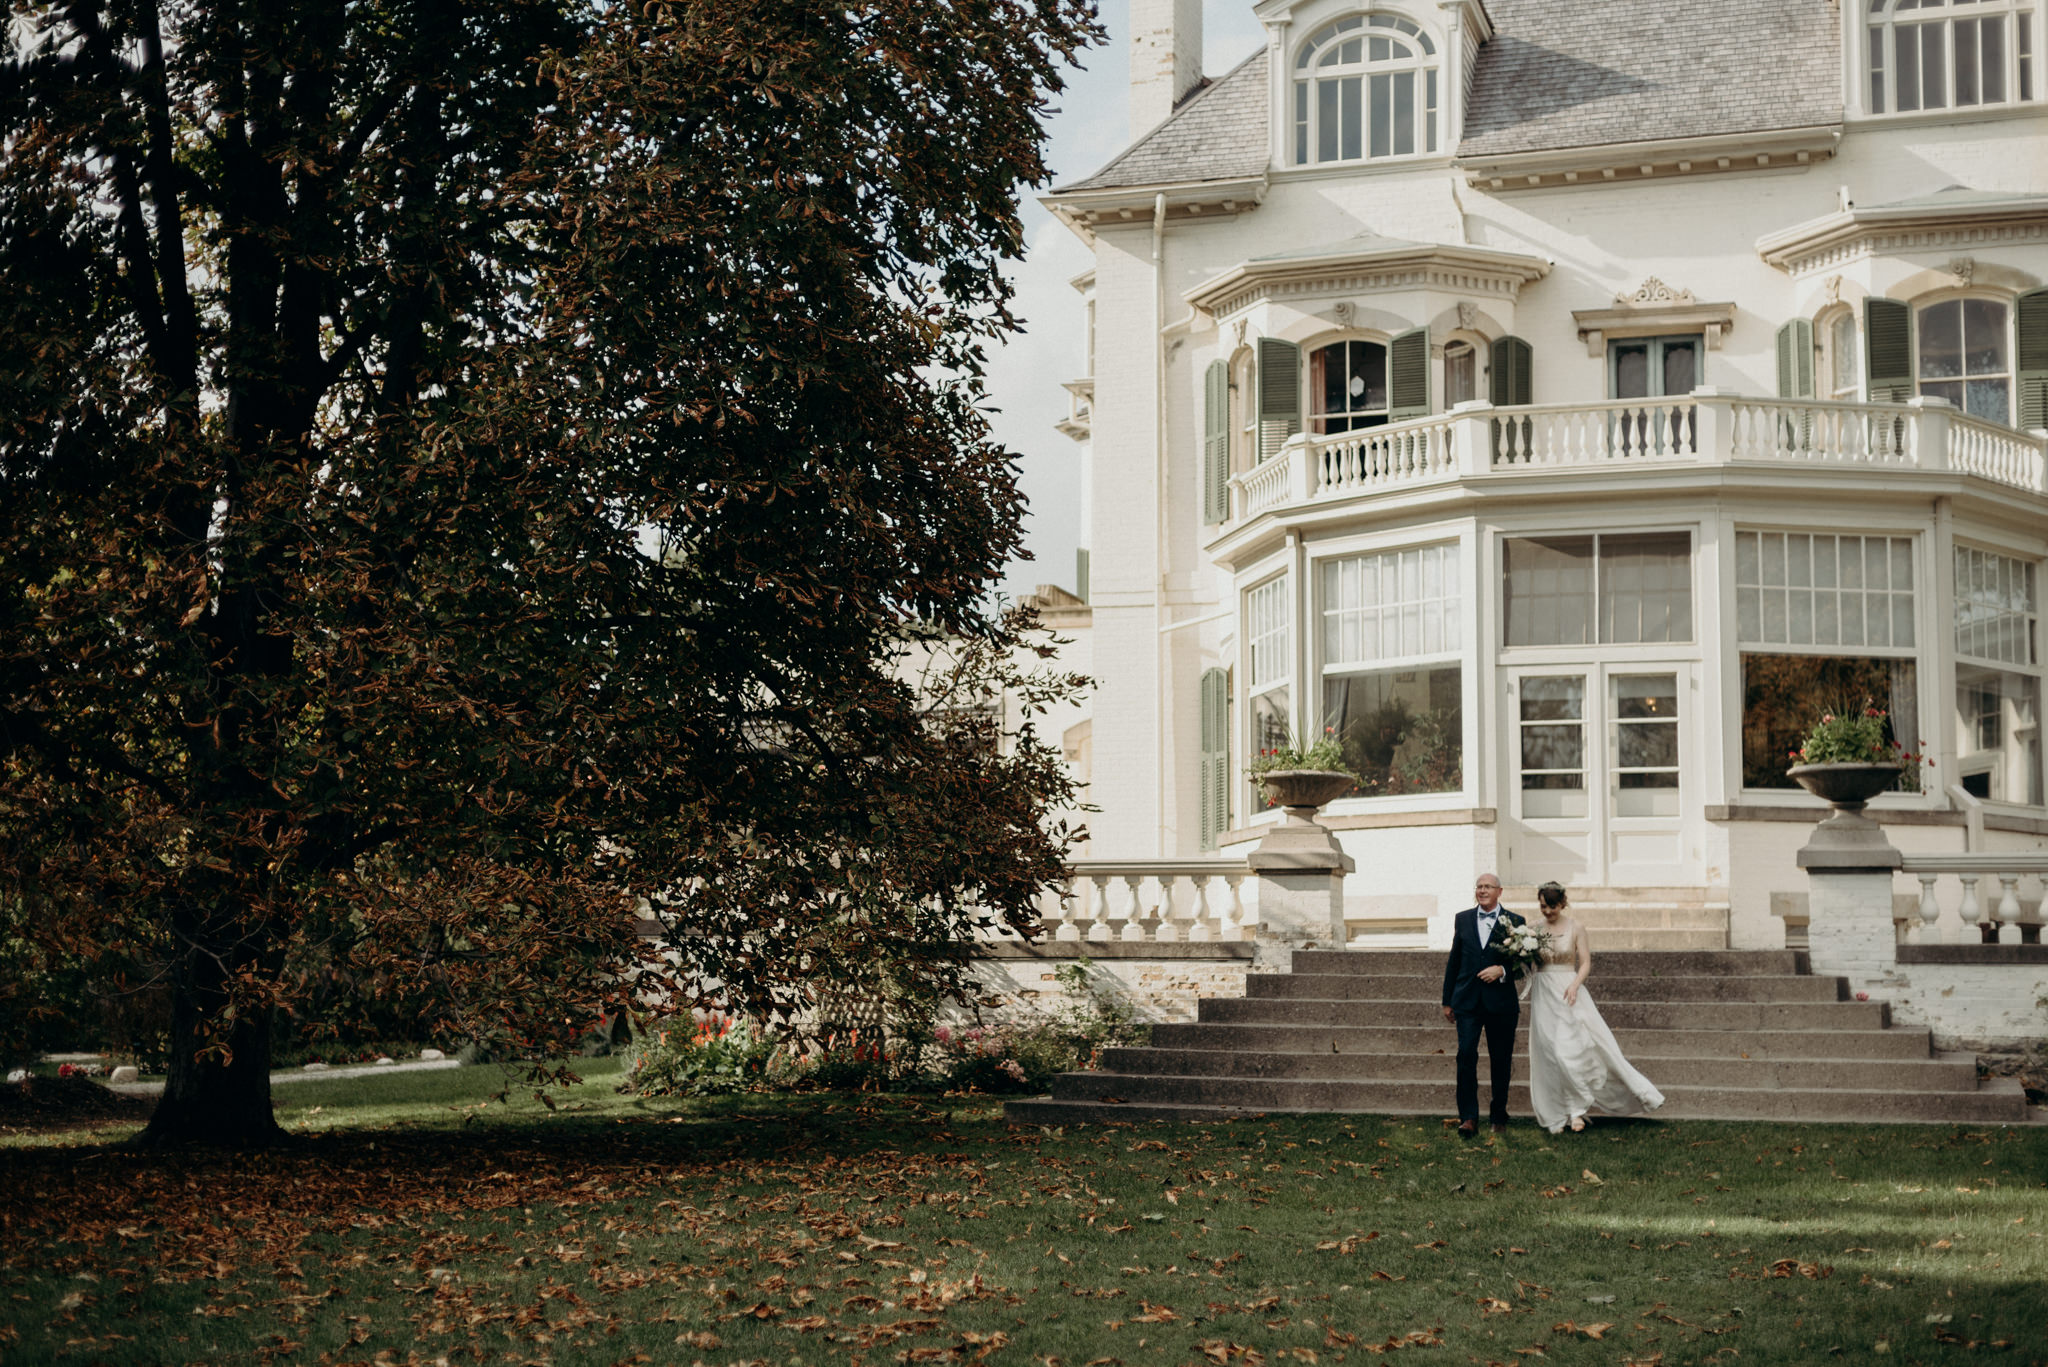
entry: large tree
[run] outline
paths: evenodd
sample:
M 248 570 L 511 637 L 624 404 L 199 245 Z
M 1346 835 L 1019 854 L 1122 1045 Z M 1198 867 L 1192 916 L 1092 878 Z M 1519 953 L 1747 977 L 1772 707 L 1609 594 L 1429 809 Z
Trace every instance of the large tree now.
M 666 965 L 677 1004 L 714 994 L 754 1011 L 799 1007 L 813 982 L 858 982 L 929 997 L 960 988 L 965 938 L 990 918 L 1028 926 L 1035 893 L 1057 875 L 1064 837 L 1043 818 L 1069 794 L 1045 745 L 989 735 L 988 688 L 1035 688 L 1017 672 L 1018 623 L 990 610 L 992 581 L 1020 540 L 1014 465 L 981 416 L 984 347 L 1012 324 L 999 262 L 1020 247 L 1014 186 L 1043 182 L 1042 121 L 1065 65 L 1098 36 L 1090 0 L 627 0 L 83 0 L 17 6 L 0 81 L 0 895 L 31 938 L 160 964 L 174 996 L 170 1082 L 145 1139 L 259 1145 L 275 1135 L 268 1090 L 271 1023 L 311 950 L 438 1000 L 467 1033 L 541 1053 Z M 910 636 L 944 638 L 935 687 L 911 688 L 901 655 Z M 667 956 L 649 957 L 633 921 L 650 906 L 669 932 Z

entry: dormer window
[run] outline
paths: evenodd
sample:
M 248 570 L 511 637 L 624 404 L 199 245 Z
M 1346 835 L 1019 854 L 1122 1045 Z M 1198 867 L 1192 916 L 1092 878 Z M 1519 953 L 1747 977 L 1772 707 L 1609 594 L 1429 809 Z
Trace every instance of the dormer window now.
M 1383 13 L 1342 18 L 1316 31 L 1299 50 L 1294 68 L 1294 162 L 1299 165 L 1338 163 L 1436 152 L 1438 144 L 1439 69 L 1435 43 L 1419 26 L 1406 19 Z
M 2032 102 L 2036 97 L 2036 0 L 1867 0 L 1868 111 L 1879 114 Z

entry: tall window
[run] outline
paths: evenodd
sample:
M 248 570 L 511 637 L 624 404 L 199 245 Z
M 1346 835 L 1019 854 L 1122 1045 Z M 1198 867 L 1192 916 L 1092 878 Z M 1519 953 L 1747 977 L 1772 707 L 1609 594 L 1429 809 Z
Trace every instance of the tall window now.
M 1315 32 L 1298 52 L 1293 85 L 1296 165 L 1344 162 L 1435 152 L 1438 146 L 1439 71 L 1433 39 L 1410 20 L 1387 14 L 1367 14 L 1341 19 Z
M 1290 744 L 1292 653 L 1290 624 L 1289 577 L 1283 574 L 1250 591 L 1245 597 L 1245 637 L 1247 641 L 1251 731 L 1250 748 L 1255 754 Z
M 1825 373 L 1828 378 L 1828 397 L 1840 401 L 1856 401 L 1860 399 L 1863 376 L 1861 334 L 1855 312 L 1844 309 L 1826 323 L 1823 334 L 1827 352 Z
M 1322 716 L 1325 733 L 1337 737 L 1349 766 L 1364 779 L 1356 792 L 1367 796 L 1459 791 L 1462 787 L 1461 595 L 1455 542 L 1322 562 Z
M 2035 805 L 2043 803 L 2035 575 L 2033 563 L 1959 545 L 1954 550 L 1956 682 L 1955 723 L 1959 781 L 1967 791 L 1986 799 Z
M 1994 299 L 1950 299 L 1918 310 L 1918 386 L 1920 394 L 1943 398 L 1969 414 L 2003 424 L 2010 421 L 2011 376 L 2007 305 Z
M 1897 113 L 2033 101 L 2035 97 L 2035 0 L 1867 0 L 1866 49 L 1869 109 L 1873 113 Z
M 1505 541 L 1503 600 L 1506 646 L 1690 642 L 1693 637 L 1691 606 L 1691 537 L 1684 532 L 1513 539 Z
M 1351 339 L 1315 350 L 1310 357 L 1311 430 L 1316 433 L 1336 433 L 1385 424 L 1389 419 L 1388 347 L 1376 342 Z
M 1742 751 L 1745 788 L 1795 788 L 1784 774 L 1807 730 L 1826 713 L 1872 708 L 1887 713 L 1891 738 L 1916 753 L 1920 749 L 1915 655 L 1913 542 L 1905 537 L 1738 531 L 1736 539 L 1737 620 L 1744 688 Z
M 1444 354 L 1445 379 L 1444 390 L 1444 404 L 1447 409 L 1478 398 L 1478 368 L 1476 351 L 1471 345 L 1460 342 L 1447 345 Z

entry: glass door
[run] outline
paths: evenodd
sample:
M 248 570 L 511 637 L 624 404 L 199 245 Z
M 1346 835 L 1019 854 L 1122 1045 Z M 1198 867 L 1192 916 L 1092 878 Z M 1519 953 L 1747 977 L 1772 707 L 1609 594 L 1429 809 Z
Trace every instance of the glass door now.
M 1569 885 L 1670 886 L 1696 882 L 1697 813 L 1689 811 L 1683 775 L 1688 719 L 1683 713 L 1691 676 L 1691 665 L 1587 665 L 1574 668 L 1526 667 L 1509 673 L 1508 749 L 1514 763 L 1507 859 L 1515 883 L 1528 884 L 1554 879 Z
M 1701 338 L 1698 334 L 1621 340 L 1610 343 L 1610 397 L 1623 400 L 1650 400 L 1688 395 L 1701 384 Z M 1647 403 L 1626 408 L 1617 416 L 1612 433 L 1618 455 L 1651 455 L 1690 452 L 1693 448 L 1693 424 L 1691 414 L 1665 404 Z

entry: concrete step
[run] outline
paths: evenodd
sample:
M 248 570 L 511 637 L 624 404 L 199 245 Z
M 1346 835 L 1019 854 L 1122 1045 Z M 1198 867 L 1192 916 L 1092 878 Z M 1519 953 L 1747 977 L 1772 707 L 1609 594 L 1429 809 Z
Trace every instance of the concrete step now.
M 1679 1029 L 1665 1030 L 1621 1028 L 1614 1032 L 1624 1054 L 1639 1063 L 1652 1057 L 1794 1059 L 1804 1058 L 1924 1060 L 1932 1056 L 1929 1033 L 1913 1029 L 1769 1030 Z M 1226 1052 L 1338 1053 L 1354 1056 L 1387 1057 L 1455 1050 L 1455 1033 L 1439 1016 L 1428 1026 L 1334 1026 L 1330 1025 L 1165 1023 L 1153 1026 L 1152 1043 L 1155 1048 Z
M 1115 1108 L 1116 1118 L 1126 1118 L 1130 1108 L 1161 1104 L 1261 1112 L 1405 1114 L 1455 1114 L 1454 1080 L 1447 1076 L 1436 1081 L 1212 1078 L 1132 1074 L 1075 1073 L 1054 1078 L 1051 1100 Z M 1872 1089 L 1695 1086 L 1660 1087 L 1667 1098 L 1658 1118 L 2021 1123 L 2027 1119 L 2024 1093 L 2015 1079 L 1997 1079 L 1969 1094 Z M 1510 1091 L 1509 1112 L 1527 1117 L 1531 1108 L 1526 1084 L 1518 1082 Z
M 1740 1002 L 1833 1002 L 1845 999 L 1846 989 L 1842 979 L 1792 975 L 1671 978 L 1602 974 L 1588 984 L 1596 1002 L 1655 1001 L 1703 1003 Z M 1345 1000 L 1386 999 L 1441 1000 L 1441 974 L 1389 975 L 1296 972 L 1291 974 L 1251 974 L 1246 979 L 1247 998 Z
M 1767 1030 L 1880 1028 L 1888 1022 L 1888 1007 L 1883 1003 L 1832 1002 L 1776 1003 L 1735 1002 L 1695 1003 L 1626 1001 L 1600 1004 L 1602 1017 L 1612 1029 Z M 1289 999 L 1263 997 L 1205 998 L 1198 1003 L 1198 1022 L 1257 1023 L 1342 1026 L 1443 1024 L 1438 999 Z
M 1606 976 L 1761 976 L 1808 973 L 1810 960 L 1804 951 L 1743 951 L 1720 949 L 1645 949 L 1602 952 L 1596 944 L 1594 987 Z M 1416 975 L 1441 979 L 1445 960 L 1444 951 L 1376 949 L 1366 950 L 1301 950 L 1293 955 L 1292 970 L 1299 973 L 1341 973 L 1402 976 Z
M 1684 1086 L 1828 1088 L 1915 1091 L 1974 1091 L 1977 1085 L 1974 1055 L 1945 1054 L 1924 1059 L 1703 1057 L 1641 1055 L 1634 1061 L 1663 1090 Z M 1260 1052 L 1241 1050 L 1114 1048 L 1103 1051 L 1100 1068 L 1106 1073 L 1245 1079 L 1385 1080 L 1438 1082 L 1452 1074 L 1454 1045 L 1448 1042 L 1430 1052 L 1368 1055 L 1321 1052 Z M 1527 1048 L 1516 1055 L 1515 1075 L 1528 1076 Z

